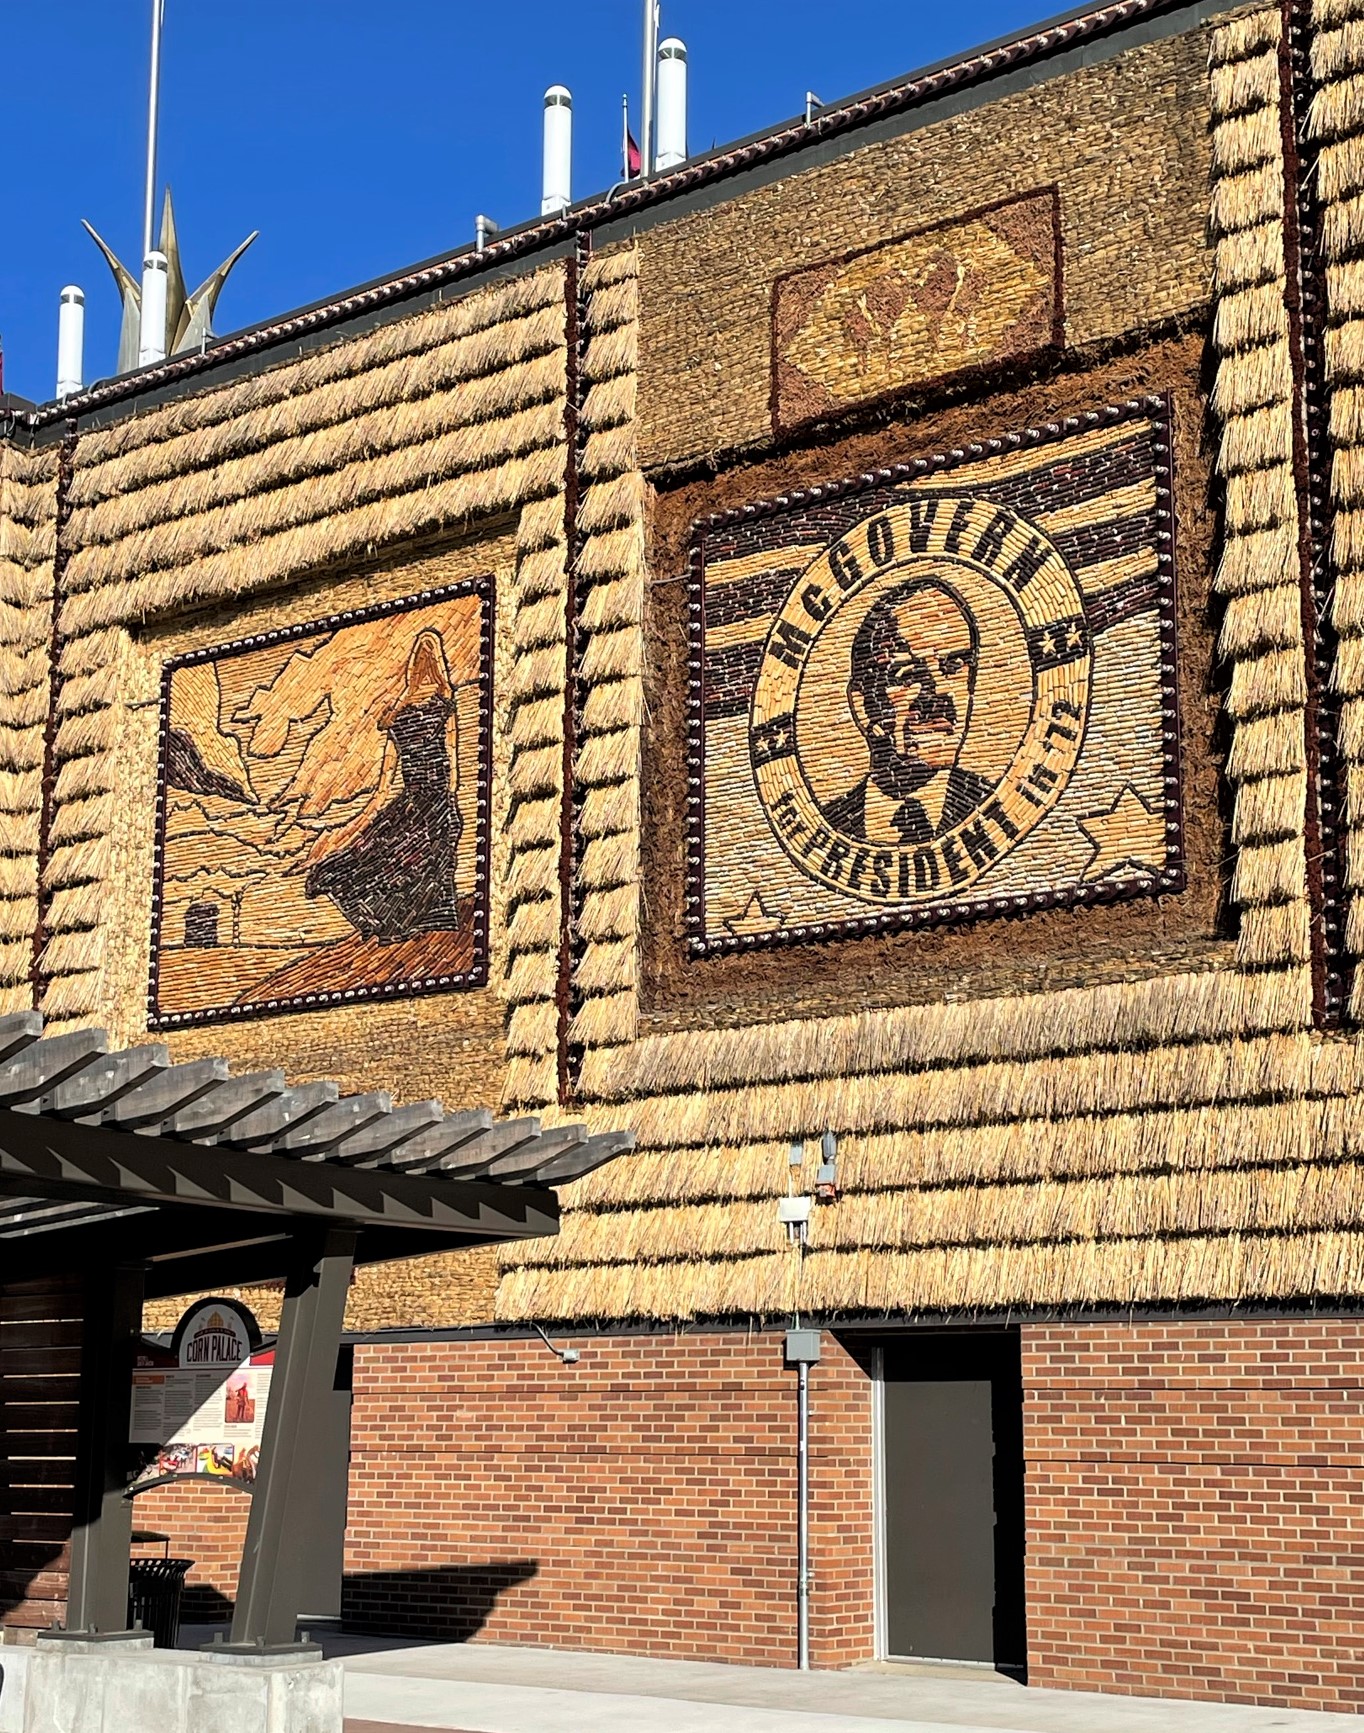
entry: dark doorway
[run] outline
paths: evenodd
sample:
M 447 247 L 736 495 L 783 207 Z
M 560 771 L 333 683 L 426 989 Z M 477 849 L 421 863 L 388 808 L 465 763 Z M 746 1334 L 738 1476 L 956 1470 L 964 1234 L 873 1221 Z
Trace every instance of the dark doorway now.
M 1023 1479 L 1020 1352 L 1017 1332 L 963 1332 L 901 1337 L 883 1344 L 884 1412 L 884 1509 L 886 1646 L 889 1656 L 983 1662 L 1020 1677 L 1025 1666 Z

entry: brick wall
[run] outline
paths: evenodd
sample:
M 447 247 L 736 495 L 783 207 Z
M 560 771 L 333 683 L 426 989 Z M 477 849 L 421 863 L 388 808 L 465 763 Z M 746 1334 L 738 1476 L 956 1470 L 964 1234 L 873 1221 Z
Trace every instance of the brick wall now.
M 1364 1707 L 1364 1461 L 1361 1456 L 1361 1407 L 1364 1402 L 1364 1320 L 1289 1321 L 1025 1328 L 1023 1332 L 1027 1489 L 1030 1680 L 1035 1684 L 1343 1710 Z
M 562 1368 L 536 1340 L 363 1345 L 356 1350 L 345 1612 L 352 1625 L 404 1633 L 793 1666 L 795 1658 L 795 1375 L 783 1367 L 781 1332 L 575 1338 L 582 1360 Z M 1030 1681 L 1038 1685 L 1352 1710 L 1364 1707 L 1364 1469 L 1359 1440 L 1364 1391 L 1364 1320 L 1028 1326 L 1023 1329 Z M 848 1665 L 872 1654 L 871 1384 L 849 1352 L 826 1334 L 823 1361 L 812 1373 L 812 1655 L 816 1666 Z M 193 1612 L 219 1607 L 234 1593 L 247 1501 L 205 1486 L 182 1486 L 138 1500 L 136 1522 L 172 1534 L 172 1551 L 195 1557 Z
M 187 1577 L 182 1616 L 189 1620 L 219 1621 L 229 1617 L 235 1594 L 250 1505 L 248 1496 L 203 1482 L 186 1482 L 180 1485 L 163 1487 L 139 1496 L 134 1503 L 133 1529 L 156 1531 L 170 1536 L 170 1557 L 192 1558 L 196 1562 Z M 161 1556 L 161 1545 L 134 1545 L 133 1556 Z
M 357 1347 L 345 1601 L 349 1624 L 419 1634 L 782 1665 L 795 1661 L 796 1377 L 784 1367 L 779 1333 L 578 1338 L 579 1364 L 560 1367 L 538 1340 Z M 853 1359 L 826 1335 L 824 1360 L 812 1372 L 812 1657 L 816 1665 L 846 1664 L 872 1653 L 870 1383 Z

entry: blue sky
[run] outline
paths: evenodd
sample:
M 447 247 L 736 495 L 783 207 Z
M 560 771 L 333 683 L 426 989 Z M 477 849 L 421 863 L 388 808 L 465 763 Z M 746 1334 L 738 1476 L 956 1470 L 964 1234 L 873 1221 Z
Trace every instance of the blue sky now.
M 174 192 L 187 278 L 193 287 L 254 227 L 262 232 L 219 302 L 219 332 L 250 324 L 467 242 L 478 210 L 510 225 L 538 213 L 541 96 L 550 82 L 567 83 L 575 100 L 574 198 L 604 189 L 618 176 L 621 92 L 637 107 L 642 6 L 635 0 L 526 0 L 501 5 L 432 0 L 166 0 L 160 168 Z M 0 62 L 7 70 L 6 244 L 0 254 L 0 323 L 7 389 L 43 401 L 53 394 L 58 290 L 69 281 L 83 286 L 87 300 L 86 381 L 113 372 L 119 307 L 111 277 L 78 222 L 86 216 L 131 266 L 140 248 L 150 0 L 1 0 Z M 663 32 L 686 39 L 691 67 L 690 148 L 695 153 L 774 124 L 800 110 L 808 87 L 828 102 L 1051 15 L 1062 0 L 980 0 L 970 5 L 900 0 L 663 0 Z

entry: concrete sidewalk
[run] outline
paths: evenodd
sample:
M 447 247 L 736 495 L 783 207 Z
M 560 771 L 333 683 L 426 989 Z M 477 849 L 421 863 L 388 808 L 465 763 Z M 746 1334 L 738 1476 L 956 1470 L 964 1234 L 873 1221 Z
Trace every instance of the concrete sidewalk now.
M 992 1673 L 952 1668 L 875 1668 L 813 1673 L 484 1645 L 416 1645 L 350 1636 L 327 1636 L 323 1647 L 345 1661 L 348 1726 L 352 1733 L 410 1733 L 419 1728 L 465 1733 L 874 1733 L 897 1728 L 902 1733 L 1272 1733 L 1358 1733 L 1360 1721 L 1352 1715 L 1026 1689 Z

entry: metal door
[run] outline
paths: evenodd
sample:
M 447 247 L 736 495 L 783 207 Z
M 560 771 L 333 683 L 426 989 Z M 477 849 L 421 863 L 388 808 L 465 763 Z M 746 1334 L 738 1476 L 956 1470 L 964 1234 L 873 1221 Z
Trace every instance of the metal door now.
M 1017 1340 L 995 1333 L 974 1338 L 964 1331 L 961 1335 L 902 1339 L 884 1349 L 883 1433 L 884 1610 L 886 1652 L 893 1657 L 957 1660 L 1021 1669 L 1026 1651 L 1023 1623 L 1021 1416 Z

